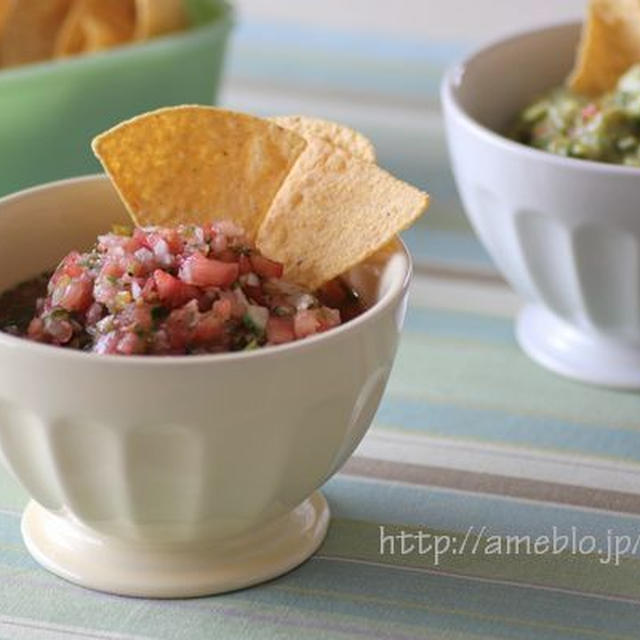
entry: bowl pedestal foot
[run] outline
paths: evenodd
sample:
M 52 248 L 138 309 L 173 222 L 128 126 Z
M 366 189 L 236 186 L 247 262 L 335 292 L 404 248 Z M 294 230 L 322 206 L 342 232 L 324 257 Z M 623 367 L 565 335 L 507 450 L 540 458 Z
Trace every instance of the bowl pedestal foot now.
M 517 340 L 522 348 L 530 357 L 543 366 L 557 373 L 583 382 L 610 387 L 632 390 L 640 389 L 640 347 L 595 334 L 584 332 L 560 319 L 539 306 L 529 305 L 520 312 L 516 325 Z
M 227 541 L 177 544 L 153 543 L 134 543 L 107 536 L 88 528 L 69 517 L 52 513 L 31 500 L 22 517 L 22 534 L 29 552 L 41 565 L 58 576 L 85 587 L 120 595 L 157 598 L 178 598 L 211 595 L 251 586 L 287 572 L 303 562 L 319 547 L 325 537 L 329 521 L 329 508 L 323 494 L 316 492 L 295 509 L 274 521 Z

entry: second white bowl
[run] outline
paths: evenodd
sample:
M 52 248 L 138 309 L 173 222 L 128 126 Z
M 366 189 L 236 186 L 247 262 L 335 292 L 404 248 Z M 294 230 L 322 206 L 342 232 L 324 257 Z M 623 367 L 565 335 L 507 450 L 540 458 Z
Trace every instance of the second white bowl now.
M 502 273 L 527 303 L 517 322 L 517 336 L 522 347 L 535 360 L 557 372 L 586 382 L 633 389 L 640 388 L 640 169 L 561 157 L 513 142 L 505 135 L 520 110 L 538 95 L 562 83 L 572 65 L 580 29 L 578 23 L 552 27 L 515 36 L 483 49 L 449 70 L 442 84 L 442 99 L 451 158 L 460 194 L 471 222 Z

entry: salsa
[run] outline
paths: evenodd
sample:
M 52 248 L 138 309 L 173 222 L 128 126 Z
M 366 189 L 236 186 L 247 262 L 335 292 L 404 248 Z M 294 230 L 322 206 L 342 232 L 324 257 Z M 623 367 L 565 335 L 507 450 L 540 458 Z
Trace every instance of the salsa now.
M 40 342 L 103 354 L 143 354 L 166 355 L 202 354 L 255 349 L 299 340 L 335 327 L 362 313 L 364 308 L 358 296 L 340 278 L 330 282 L 314 293 L 283 279 L 283 265 L 262 255 L 234 222 L 222 221 L 202 226 L 182 225 L 175 228 L 146 227 L 133 229 L 118 226 L 113 232 L 99 236 L 94 247 L 86 253 L 70 252 L 52 274 L 45 274 L 22 284 L 0 296 L 0 330 Z
M 640 65 L 634 65 L 622 76 L 613 91 L 595 98 L 579 95 L 564 88 L 557 88 L 535 101 L 520 113 L 511 137 L 527 145 L 559 155 L 630 166 L 640 166 Z

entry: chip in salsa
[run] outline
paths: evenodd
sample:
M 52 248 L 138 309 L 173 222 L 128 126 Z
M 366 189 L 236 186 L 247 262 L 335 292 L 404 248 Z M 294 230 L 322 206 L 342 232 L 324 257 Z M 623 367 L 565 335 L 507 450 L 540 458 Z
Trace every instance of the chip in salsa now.
M 299 117 L 278 119 L 285 127 L 268 120 L 215 108 L 189 105 L 157 110 L 121 124 L 95 138 L 92 145 L 132 218 L 133 226 L 102 234 L 89 252 L 70 251 L 52 274 L 22 284 L 0 297 L 0 330 L 39 342 L 101 354 L 132 355 L 187 355 L 249 350 L 296 341 L 327 331 L 361 314 L 365 309 L 356 292 L 347 286 L 342 276 L 361 262 L 393 244 L 396 234 L 414 221 L 428 205 L 428 195 L 395 178 L 376 166 L 373 145 L 362 135 L 336 123 Z

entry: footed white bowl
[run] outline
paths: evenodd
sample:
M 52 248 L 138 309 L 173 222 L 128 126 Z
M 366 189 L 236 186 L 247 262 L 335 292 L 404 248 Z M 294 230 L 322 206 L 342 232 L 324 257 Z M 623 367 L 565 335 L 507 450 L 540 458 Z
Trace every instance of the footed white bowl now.
M 442 85 L 442 99 L 451 158 L 460 194 L 473 226 L 504 276 L 527 303 L 517 322 L 517 337 L 524 350 L 539 363 L 563 375 L 591 383 L 630 389 L 640 389 L 640 169 L 560 157 L 513 142 L 504 135 L 521 109 L 539 94 L 563 82 L 572 65 L 579 34 L 579 24 L 568 24 L 526 33 L 488 46 L 448 71 Z
M 33 498 L 21 521 L 25 543 L 36 560 L 51 571 L 78 584 L 119 594 L 152 597 L 180 597 L 210 594 L 244 587 L 281 574 L 305 560 L 321 543 L 328 527 L 329 507 L 317 489 L 342 466 L 361 440 L 376 411 L 390 373 L 405 312 L 412 263 L 400 243 L 394 250 L 379 254 L 350 273 L 351 282 L 372 306 L 362 316 L 330 332 L 299 342 L 253 352 L 185 357 L 105 356 L 66 350 L 0 334 L 0 458 Z M 0 200 L 0 292 L 51 267 L 70 249 L 88 247 L 99 233 L 127 217 L 109 181 L 99 176 L 70 180 L 32 189 Z

